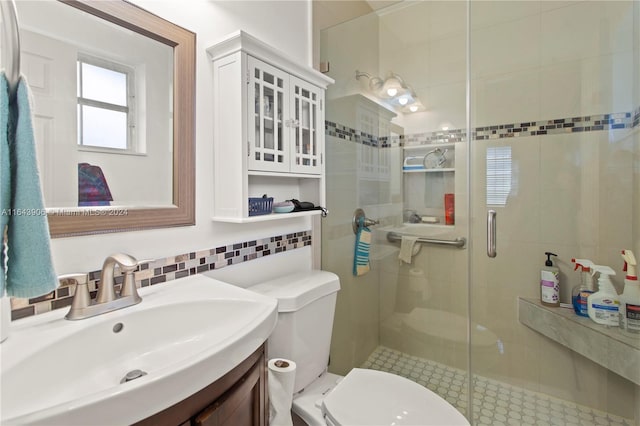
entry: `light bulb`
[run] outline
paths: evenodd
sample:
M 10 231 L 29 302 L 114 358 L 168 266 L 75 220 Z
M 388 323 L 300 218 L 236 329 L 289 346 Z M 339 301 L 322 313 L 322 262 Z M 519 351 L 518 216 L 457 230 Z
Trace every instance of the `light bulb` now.
M 396 95 L 398 93 L 398 89 L 396 88 L 390 88 L 386 90 L 388 91 L 387 92 L 388 96 L 392 97 Z
M 409 108 L 411 112 L 416 112 L 418 110 L 418 106 L 414 105 L 411 105 Z
M 407 104 L 408 102 L 408 98 L 405 96 L 404 96 L 400 98 L 399 97 L 398 102 L 401 104 L 399 105 L 403 105 L 403 106 Z

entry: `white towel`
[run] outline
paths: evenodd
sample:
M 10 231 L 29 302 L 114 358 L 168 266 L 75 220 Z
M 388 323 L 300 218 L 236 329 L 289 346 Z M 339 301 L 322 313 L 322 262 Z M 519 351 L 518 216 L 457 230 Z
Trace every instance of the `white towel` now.
M 411 265 L 412 259 L 413 254 L 414 256 L 414 246 L 416 242 L 419 237 L 417 236 L 407 236 L 403 235 L 401 240 L 401 244 L 400 251 L 398 257 L 400 261 Z

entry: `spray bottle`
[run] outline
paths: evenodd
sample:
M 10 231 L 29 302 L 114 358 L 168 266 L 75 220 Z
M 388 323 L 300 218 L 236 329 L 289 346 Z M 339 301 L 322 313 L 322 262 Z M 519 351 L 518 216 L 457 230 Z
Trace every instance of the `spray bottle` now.
M 623 293 L 619 297 L 620 301 L 619 314 L 619 325 L 621 329 L 631 333 L 640 333 L 640 282 L 638 281 L 636 269 L 637 263 L 634 255 L 631 250 L 622 250 L 622 257 L 625 261 L 623 271 L 626 271 L 625 284 Z
M 552 264 L 551 256 L 557 256 L 556 254 L 549 252 L 545 252 L 547 259 L 544 266 L 541 271 L 540 290 L 540 300 L 543 305 L 553 307 L 560 307 L 559 292 L 559 269 Z
M 577 259 L 573 258 L 572 261 L 576 265 L 574 271 L 581 267 L 581 283 L 575 286 L 572 290 L 572 303 L 575 313 L 580 316 L 588 317 L 587 299 L 590 294 L 593 294 L 594 290 L 591 272 L 592 261 L 585 259 Z
M 619 308 L 619 297 L 610 279 L 610 275 L 615 275 L 615 271 L 608 266 L 598 265 L 592 265 L 592 274 L 599 273 L 598 286 L 598 291 L 588 296 L 587 302 L 588 310 L 588 316 L 594 321 L 599 324 L 610 326 L 619 326 L 618 312 Z

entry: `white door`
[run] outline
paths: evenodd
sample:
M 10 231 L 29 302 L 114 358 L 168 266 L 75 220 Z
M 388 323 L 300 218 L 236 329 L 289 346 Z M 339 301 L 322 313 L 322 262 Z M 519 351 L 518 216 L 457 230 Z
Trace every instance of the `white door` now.
M 26 77 L 33 95 L 33 122 L 42 189 L 46 207 L 76 207 L 78 202 L 78 186 L 76 161 L 69 161 L 77 158 L 76 77 L 77 51 L 75 47 L 66 43 L 25 30 L 21 30 L 21 71 Z

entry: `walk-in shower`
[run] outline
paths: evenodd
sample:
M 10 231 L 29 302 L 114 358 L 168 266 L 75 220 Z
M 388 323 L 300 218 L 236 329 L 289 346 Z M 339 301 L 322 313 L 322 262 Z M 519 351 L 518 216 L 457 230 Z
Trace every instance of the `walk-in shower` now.
M 631 425 L 640 422 L 640 375 L 616 348 L 622 344 L 634 354 L 640 353 L 640 340 L 614 329 L 595 330 L 613 341 L 592 341 L 587 333 L 571 343 L 560 336 L 573 325 L 570 311 L 544 310 L 536 304 L 545 250 L 559 254 L 561 303 L 570 303 L 571 288 L 581 280 L 570 259 L 584 257 L 615 268 L 614 283 L 620 293 L 623 281 L 620 249 L 640 250 L 640 4 L 636 1 L 472 1 L 402 1 L 321 31 L 319 60 L 329 67 L 329 75 L 337 81 L 327 93 L 326 152 L 327 202 L 331 215 L 323 221 L 323 269 L 338 273 L 343 284 L 337 300 L 330 369 L 340 374 L 362 366 L 406 376 L 440 394 L 476 424 L 592 424 Z M 352 213 L 359 206 L 381 224 L 372 227 L 371 272 L 358 278 L 352 275 L 353 248 Z M 409 263 L 399 261 L 399 234 L 442 240 L 467 239 L 464 247 L 425 244 Z M 401 76 L 398 88 L 421 101 L 415 112 L 383 90 L 386 76 Z M 487 256 L 487 212 L 495 211 L 496 257 Z M 426 154 L 437 148 L 446 153 L 446 162 L 426 162 Z M 592 353 L 600 349 L 607 356 Z

